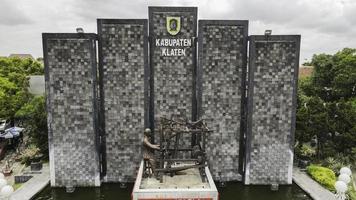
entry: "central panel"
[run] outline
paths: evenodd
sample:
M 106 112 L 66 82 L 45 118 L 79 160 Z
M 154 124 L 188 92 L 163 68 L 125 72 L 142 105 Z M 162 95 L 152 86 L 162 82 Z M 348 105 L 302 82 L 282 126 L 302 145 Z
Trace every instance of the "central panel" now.
M 149 7 L 149 23 L 150 45 L 150 94 L 151 98 L 150 111 L 150 116 L 151 128 L 155 129 L 155 125 L 160 117 L 175 117 L 186 118 L 189 120 L 195 120 L 196 112 L 195 87 L 196 51 L 197 12 L 197 8 L 193 7 Z M 186 140 L 190 145 L 190 140 Z

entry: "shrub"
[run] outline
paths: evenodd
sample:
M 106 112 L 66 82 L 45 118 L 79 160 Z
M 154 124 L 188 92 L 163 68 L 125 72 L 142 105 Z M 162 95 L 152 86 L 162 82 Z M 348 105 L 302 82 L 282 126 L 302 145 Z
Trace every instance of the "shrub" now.
M 311 165 L 307 167 L 307 171 L 310 176 L 316 181 L 320 184 L 327 188 L 327 189 L 331 191 L 335 191 L 334 185 L 336 181 L 336 176 L 334 172 L 330 169 L 328 168 L 315 165 Z
M 30 143 L 35 145 L 39 148 L 41 153 L 45 156 L 48 154 L 48 142 L 47 119 L 45 103 L 45 99 L 42 95 L 37 97 L 34 97 L 31 101 L 23 105 L 21 109 L 17 111 L 15 116 L 23 121 L 27 132 L 30 137 Z
M 347 194 L 350 200 L 356 200 L 356 191 L 352 188 L 354 187 L 350 186 L 349 187 Z
M 303 159 L 312 160 L 312 159 L 315 155 L 315 150 L 308 145 L 304 144 L 300 145 L 302 146 L 298 146 L 298 148 L 296 150 L 296 154 L 297 154 L 299 158 Z
M 21 151 L 20 157 L 21 163 L 28 165 L 31 164 L 32 160 L 35 159 L 36 159 L 36 155 L 38 155 L 40 150 L 35 145 L 32 145 L 28 146 L 22 153 Z
M 335 174 L 339 172 L 340 168 L 341 168 L 346 165 L 345 164 L 344 162 L 340 161 L 340 159 L 332 157 L 327 157 L 324 161 L 323 166 L 324 166 L 332 170 Z

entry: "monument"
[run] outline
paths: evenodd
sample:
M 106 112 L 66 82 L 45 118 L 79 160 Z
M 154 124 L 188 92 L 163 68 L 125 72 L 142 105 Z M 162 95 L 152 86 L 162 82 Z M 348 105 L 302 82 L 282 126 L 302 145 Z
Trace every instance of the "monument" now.
M 295 125 L 296 93 L 299 61 L 300 35 L 248 35 L 248 20 L 197 20 L 197 7 L 148 7 L 149 19 L 97 19 L 98 33 L 44 33 L 43 38 L 50 152 L 51 186 L 60 187 L 100 186 L 101 182 L 117 182 L 124 183 L 142 180 L 144 165 L 142 161 L 142 143 L 144 139 L 143 131 L 147 128 L 152 129 L 152 145 L 159 142 L 161 117 L 172 119 L 182 119 L 186 122 L 205 121 L 209 128 L 204 149 L 200 149 L 204 155 L 204 167 L 201 171 L 208 175 L 210 192 L 215 192 L 212 180 L 223 182 L 232 181 L 242 181 L 246 184 L 292 184 L 293 149 Z M 196 159 L 192 152 L 193 148 L 202 142 L 201 134 L 181 134 L 179 149 L 186 149 L 190 151 L 177 151 L 183 160 Z
M 148 141 L 148 136 L 151 131 L 148 129 L 144 130 L 146 135 L 143 144 L 144 148 L 143 161 L 138 172 L 132 195 L 132 200 L 145 199 L 205 199 L 218 200 L 218 192 L 211 175 L 206 160 L 206 154 L 205 150 L 207 138 L 206 136 L 211 133 L 206 123 L 202 120 L 193 122 L 180 119 L 169 119 L 161 117 L 157 126 L 159 126 L 159 145 L 153 144 Z M 196 135 L 199 140 L 192 148 L 186 148 L 179 143 L 189 136 Z M 158 156 L 154 157 L 154 152 L 158 152 Z M 188 158 L 186 154 L 192 155 Z

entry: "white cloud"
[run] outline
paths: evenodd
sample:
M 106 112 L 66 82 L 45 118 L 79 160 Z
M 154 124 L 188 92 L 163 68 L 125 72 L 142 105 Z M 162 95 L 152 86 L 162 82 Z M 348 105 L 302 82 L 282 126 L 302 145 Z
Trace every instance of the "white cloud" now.
M 198 6 L 198 14 L 200 19 L 246 19 L 250 21 L 249 34 L 263 34 L 265 29 L 272 29 L 274 34 L 302 34 L 301 55 L 301 61 L 308 59 L 315 53 L 332 53 L 345 47 L 351 47 L 356 48 L 356 42 L 354 38 L 356 34 L 356 2 L 352 0 L 321 0 L 315 1 L 307 0 L 225 0 L 103 0 L 15 0 L 0 0 L 0 55 L 7 55 L 11 53 L 30 53 L 37 57 L 42 56 L 41 32 L 74 32 L 76 27 L 83 27 L 86 32 L 96 32 L 96 18 L 148 18 L 148 6 Z
M 27 24 L 32 22 L 32 20 L 23 13 L 20 6 L 15 3 L 13 2 L 15 1 L 7 0 L 2 0 L 0 4 L 0 25 L 15 26 L 23 24 Z

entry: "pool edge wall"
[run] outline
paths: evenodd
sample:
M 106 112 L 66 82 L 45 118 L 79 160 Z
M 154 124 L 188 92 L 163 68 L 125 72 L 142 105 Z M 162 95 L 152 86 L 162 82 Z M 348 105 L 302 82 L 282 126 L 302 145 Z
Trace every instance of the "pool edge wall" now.
M 178 199 L 185 200 L 191 199 L 214 200 L 218 200 L 219 194 L 211 175 L 209 168 L 205 166 L 205 172 L 207 180 L 209 184 L 209 189 L 206 188 L 192 189 L 140 189 L 142 179 L 143 169 L 143 161 L 141 163 L 136 180 L 134 186 L 131 197 L 132 200 L 141 200 L 146 199 L 144 200 L 153 199 L 159 200 Z

